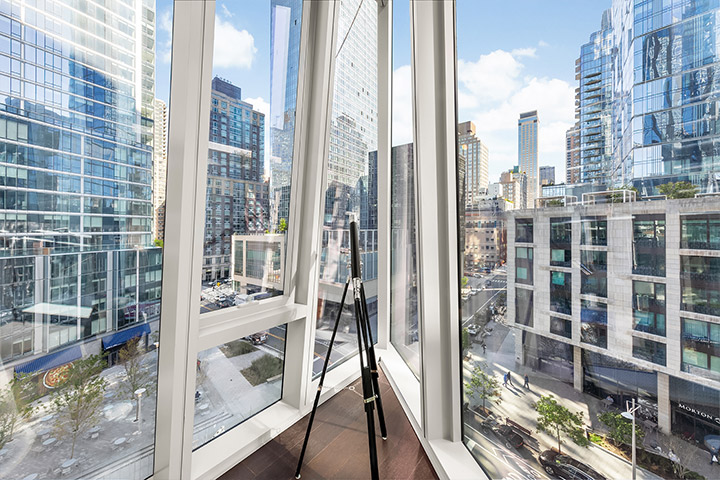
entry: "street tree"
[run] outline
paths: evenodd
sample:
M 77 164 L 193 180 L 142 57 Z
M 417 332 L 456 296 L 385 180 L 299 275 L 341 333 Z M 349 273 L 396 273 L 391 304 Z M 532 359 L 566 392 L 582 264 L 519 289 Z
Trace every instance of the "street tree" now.
M 107 363 L 103 355 L 92 355 L 85 358 L 75 361 L 68 371 L 66 380 L 51 397 L 51 407 L 56 416 L 55 427 L 59 436 L 68 437 L 72 443 L 70 459 L 74 457 L 74 451 L 77 439 L 85 432 L 97 424 L 99 420 L 107 382 L 100 374 Z
M 286 219 L 282 218 L 279 223 L 279 224 L 277 228 L 277 233 L 283 233 L 287 231 L 287 227 L 288 227 Z
M 632 422 L 624 418 L 621 414 L 614 412 L 606 411 L 598 415 L 599 420 L 607 427 L 609 432 L 607 436 L 610 439 L 617 445 L 630 445 L 632 442 Z M 642 445 L 643 440 L 645 433 L 639 425 L 636 425 L 636 440 L 637 444 Z
M 583 424 L 583 416 L 582 412 L 578 412 L 574 413 L 557 402 L 552 395 L 548 395 L 541 397 L 534 407 L 538 413 L 537 424 L 538 431 L 546 432 L 556 438 L 558 445 L 558 452 L 561 452 L 562 435 L 565 435 L 572 439 L 575 443 L 581 446 L 588 446 L 589 442 L 586 437 L 582 428 Z
M 678 182 L 670 182 L 659 186 L 658 189 L 661 194 L 665 195 L 670 199 L 693 198 L 698 192 L 698 187 L 687 181 L 680 181 Z
M 27 393 L 31 386 L 29 374 L 14 377 L 0 394 L 0 450 L 12 439 L 18 423 L 32 414 L 34 408 L 31 402 L 33 398 Z
M 483 411 L 486 412 L 486 401 L 494 401 L 499 404 L 501 401 L 501 393 L 500 382 L 493 375 L 486 372 L 487 364 L 483 362 L 475 366 L 472 373 L 469 381 L 465 382 L 465 392 L 471 399 L 475 394 L 481 400 Z
M 145 388 L 149 393 L 154 384 L 151 371 L 143 367 L 144 351 L 141 347 L 139 335 L 128 341 L 118 352 L 118 359 L 125 372 L 126 376 L 125 381 L 120 384 L 120 389 L 128 399 L 134 400 L 135 396 L 135 391 L 141 388 Z

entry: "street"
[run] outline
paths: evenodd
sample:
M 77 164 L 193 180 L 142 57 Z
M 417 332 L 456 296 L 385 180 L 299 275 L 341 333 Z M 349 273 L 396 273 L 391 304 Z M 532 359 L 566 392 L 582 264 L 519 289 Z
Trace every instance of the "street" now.
M 468 287 L 484 288 L 477 293 L 469 296 L 468 300 L 463 301 L 462 308 L 462 326 L 465 327 L 471 323 L 470 319 L 474 313 L 491 304 L 499 294 L 505 291 L 507 278 L 505 272 L 497 270 L 494 272 L 481 278 L 468 277 Z M 491 283 L 486 287 L 483 286 L 489 281 Z

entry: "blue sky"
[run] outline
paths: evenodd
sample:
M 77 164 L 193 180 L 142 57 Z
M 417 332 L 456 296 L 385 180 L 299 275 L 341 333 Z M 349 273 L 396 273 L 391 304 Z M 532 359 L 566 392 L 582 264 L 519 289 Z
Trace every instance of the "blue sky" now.
M 517 164 L 517 116 L 524 111 L 537 109 L 539 114 L 539 165 L 555 165 L 558 183 L 564 179 L 564 131 L 574 123 L 574 61 L 579 56 L 580 47 L 599 26 L 603 9 L 610 8 L 611 0 L 457 0 L 458 72 L 459 121 L 474 120 L 480 138 L 488 145 L 490 152 L 490 181 L 497 181 L 499 173 Z M 228 0 L 216 2 L 216 35 L 213 73 L 224 77 L 242 88 L 243 99 L 250 102 L 259 110 L 267 113 L 270 87 L 270 0 Z M 393 45 L 394 93 L 393 144 L 412 142 L 411 120 L 409 0 L 394 0 L 394 19 L 395 36 Z M 169 89 L 169 56 L 172 0 L 157 0 L 158 26 L 157 97 L 167 101 Z

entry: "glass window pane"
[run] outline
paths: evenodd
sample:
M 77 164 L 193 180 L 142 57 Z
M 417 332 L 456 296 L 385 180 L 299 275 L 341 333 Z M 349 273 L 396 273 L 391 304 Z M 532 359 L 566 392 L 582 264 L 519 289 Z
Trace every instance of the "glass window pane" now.
M 378 114 L 377 91 L 377 3 L 360 0 L 342 1 L 339 8 L 338 37 L 334 83 L 324 215 L 322 228 L 315 354 L 312 375 L 319 376 L 325 356 L 326 343 L 331 333 L 338 309 L 343 285 L 348 280 L 349 246 L 349 227 L 353 217 L 359 224 L 361 259 L 363 266 L 362 279 L 367 292 L 377 292 L 377 145 L 378 141 L 377 124 Z M 354 353 L 357 347 L 354 308 L 351 301 L 345 308 L 330 361 L 330 369 Z M 377 295 L 367 297 L 373 342 L 377 334 Z
M 243 0 L 217 9 L 211 95 L 211 102 L 203 256 L 201 313 L 244 305 L 283 294 L 290 206 L 290 199 L 302 14 L 302 2 L 298 0 Z
M 197 448 L 226 432 L 281 399 L 282 395 L 286 325 L 280 325 L 269 330 L 255 333 L 247 337 L 233 341 L 199 352 L 197 359 L 193 438 L 193 449 Z
M 393 89 L 391 179 L 391 341 L 416 376 L 420 375 L 419 342 L 419 322 L 417 278 L 416 212 L 414 166 L 414 149 L 412 134 L 412 113 L 410 57 L 410 48 L 411 44 L 409 18 L 410 6 L 408 0 L 400 0 L 392 3 L 393 13 Z
M 164 201 L 173 3 L 167 0 L 110 2 L 99 0 L 77 2 L 20 0 L 0 3 L 0 25 L 5 25 L 0 41 L 13 51 L 13 61 L 4 60 L 0 86 L 0 258 L 0 393 L 0 478 L 88 478 L 101 476 L 140 480 L 153 474 L 162 270 L 162 244 L 156 230 L 164 221 Z

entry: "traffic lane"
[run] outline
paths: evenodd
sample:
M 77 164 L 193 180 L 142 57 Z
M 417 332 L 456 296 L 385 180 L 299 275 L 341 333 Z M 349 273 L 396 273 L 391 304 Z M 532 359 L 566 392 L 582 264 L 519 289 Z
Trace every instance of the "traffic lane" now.
M 471 453 L 478 461 L 487 473 L 489 478 L 494 478 L 532 480 L 547 480 L 551 478 L 545 473 L 537 460 L 535 452 L 524 447 L 518 450 L 506 448 L 496 437 L 485 436 L 471 425 L 465 422 L 463 431 L 465 442 Z
M 506 290 L 503 288 L 489 288 L 481 291 L 475 295 L 471 295 L 468 300 L 463 303 L 462 312 L 463 326 L 467 326 L 469 324 L 473 314 L 484 307 L 490 308 L 489 306 L 501 292 Z

